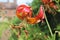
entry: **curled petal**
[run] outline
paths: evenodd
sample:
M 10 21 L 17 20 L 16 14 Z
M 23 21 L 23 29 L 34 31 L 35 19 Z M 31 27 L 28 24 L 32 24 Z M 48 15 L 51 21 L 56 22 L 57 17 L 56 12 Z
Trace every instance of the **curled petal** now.
M 44 19 L 44 13 L 43 6 L 41 4 L 40 9 L 38 15 L 35 17 L 38 19 Z
M 34 17 L 27 17 L 27 22 L 31 24 L 35 24 L 37 21 L 38 20 Z
M 41 20 L 40 19 L 38 20 L 37 21 L 36 17 L 27 17 L 27 22 L 31 24 L 35 24 L 40 22 Z

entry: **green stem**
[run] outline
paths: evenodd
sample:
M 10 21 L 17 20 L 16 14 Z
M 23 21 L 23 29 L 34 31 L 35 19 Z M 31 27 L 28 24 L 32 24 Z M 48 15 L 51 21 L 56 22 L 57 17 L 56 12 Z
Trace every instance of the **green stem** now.
M 53 34 L 48 21 L 44 10 L 44 14 L 47 25 L 51 34 L 52 37 L 53 35 Z

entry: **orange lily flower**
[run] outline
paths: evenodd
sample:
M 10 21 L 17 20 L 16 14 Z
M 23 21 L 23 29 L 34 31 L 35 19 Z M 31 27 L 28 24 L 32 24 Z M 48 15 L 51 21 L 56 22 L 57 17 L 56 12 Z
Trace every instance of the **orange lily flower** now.
M 22 19 L 26 18 L 27 22 L 31 24 L 34 24 L 39 22 L 41 22 L 39 21 L 44 19 L 44 13 L 43 6 L 41 4 L 40 9 L 38 15 L 37 15 L 34 17 L 32 17 L 32 12 L 31 7 L 24 5 L 20 5 L 17 9 L 17 13 L 16 14 L 18 18 L 24 20 Z

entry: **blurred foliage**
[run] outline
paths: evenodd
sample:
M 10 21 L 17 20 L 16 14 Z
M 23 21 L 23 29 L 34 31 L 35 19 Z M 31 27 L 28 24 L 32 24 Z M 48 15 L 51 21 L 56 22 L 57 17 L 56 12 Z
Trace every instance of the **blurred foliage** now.
M 22 21 L 23 20 L 21 20 L 15 16 L 11 21 L 12 24 L 17 25 Z
M 26 36 L 24 32 L 24 29 L 21 29 L 21 35 L 20 35 L 21 36 L 19 39 L 17 38 L 16 33 L 18 32 L 16 30 L 11 30 L 11 35 L 10 37 L 9 40 L 55 40 L 56 34 L 54 33 L 54 35 L 51 38 L 50 33 L 45 20 L 44 23 L 41 22 L 37 24 L 27 24 L 27 23 L 25 23 L 28 27 L 26 27 L 26 30 L 29 32 L 28 38 L 26 39 Z M 55 25 L 54 23 L 56 22 L 56 29 L 55 30 L 60 30 L 60 0 L 54 0 L 56 2 L 56 5 L 58 5 L 58 7 L 59 9 L 58 10 L 55 10 L 57 14 L 54 16 L 53 15 L 50 15 L 46 17 L 48 18 L 48 21 L 51 27 L 53 27 L 52 30 L 54 27 L 53 26 Z M 41 0 L 33 0 L 33 2 L 29 5 L 32 6 L 33 12 L 34 14 L 33 15 L 36 15 L 39 9 L 40 5 L 44 4 L 41 2 Z M 19 23 L 21 23 L 23 21 L 21 20 L 16 17 L 11 20 L 9 23 L 14 24 L 14 25 L 19 25 Z M 0 26 L 2 26 L 0 27 L 0 36 L 2 33 L 3 30 L 5 30 L 5 28 L 8 28 L 9 27 L 9 24 L 6 23 L 0 23 Z M 45 12 L 45 13 L 47 13 L 46 15 L 49 13 Z M 53 20 L 53 18 L 55 19 Z M 54 20 L 56 20 L 54 21 Z M 49 18 L 48 17 L 49 17 Z M 4 26 L 4 27 L 3 26 Z M 2 29 L 3 29 L 3 30 Z
M 33 0 L 33 1 L 30 6 L 32 7 L 34 14 L 34 15 L 38 12 L 39 8 L 42 3 L 41 0 Z
M 52 37 L 48 37 L 47 40 L 56 40 L 55 36 L 57 35 L 55 33 Z
M 38 24 L 35 24 L 33 25 L 25 23 L 28 27 L 26 27 L 26 29 L 29 33 L 29 35 L 27 39 L 26 39 L 24 31 L 24 29 L 21 30 L 21 35 L 19 36 L 21 36 L 20 40 L 45 40 L 44 36 L 45 34 L 46 33 L 42 32 Z M 11 20 L 12 24 L 17 25 L 22 22 L 21 20 L 16 17 L 15 18 Z M 12 33 L 10 34 L 12 34 L 9 40 L 16 40 L 16 36 L 14 36 L 18 33 L 16 32 L 18 31 L 14 30 L 10 32 Z
M 53 35 L 51 38 L 50 33 L 48 28 L 46 22 L 42 23 L 41 22 L 37 24 L 34 24 L 35 25 L 27 24 L 25 23 L 26 25 L 28 25 L 28 27 L 26 27 L 26 29 L 29 32 L 29 35 L 28 38 L 26 39 L 25 34 L 23 29 L 21 30 L 22 32 L 21 32 L 21 35 L 20 35 L 21 37 L 19 38 L 19 40 L 55 40 L 55 38 L 56 36 L 55 36 L 56 34 Z M 48 18 L 48 16 L 47 17 L 48 18 L 48 21 L 51 27 L 53 27 L 52 29 L 56 27 L 53 27 L 55 25 L 54 23 L 55 23 L 55 21 L 56 21 L 56 23 L 57 25 L 56 26 L 57 26 L 56 30 L 60 30 L 60 25 L 58 25 L 59 20 L 60 21 L 60 18 L 59 17 L 60 17 L 60 11 L 59 10 L 60 10 L 60 1 L 59 0 L 54 0 L 56 2 L 56 5 L 58 5 L 58 7 L 59 9 L 58 10 L 56 10 L 56 12 L 57 14 L 55 16 L 50 15 L 50 18 Z M 33 12 L 34 14 L 33 15 L 36 15 L 39 9 L 40 5 L 44 4 L 41 2 L 41 0 L 33 0 L 33 2 L 29 5 L 32 6 Z M 16 17 L 13 20 L 11 20 L 12 24 L 17 25 L 23 21 L 21 20 Z M 11 35 L 10 40 L 18 40 L 16 39 L 16 33 L 15 33 L 16 30 L 15 31 L 12 31 L 12 35 Z M 48 14 L 48 13 L 46 12 Z M 54 21 L 54 20 L 56 20 Z M 53 10 L 54 11 L 54 10 Z M 54 19 L 55 18 L 55 19 Z
M 7 29 L 8 27 L 9 29 L 9 24 L 5 22 L 0 22 L 0 38 L 2 35 L 3 31 Z

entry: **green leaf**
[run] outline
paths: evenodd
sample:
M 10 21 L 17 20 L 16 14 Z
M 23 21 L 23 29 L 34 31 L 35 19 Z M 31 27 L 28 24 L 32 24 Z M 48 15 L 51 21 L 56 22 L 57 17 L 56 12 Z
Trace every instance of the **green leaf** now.
M 55 38 L 56 34 L 55 34 L 51 37 L 50 38 L 49 35 L 47 40 L 55 40 Z

